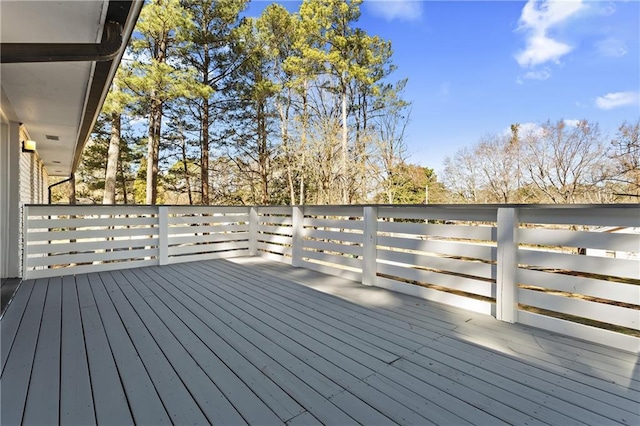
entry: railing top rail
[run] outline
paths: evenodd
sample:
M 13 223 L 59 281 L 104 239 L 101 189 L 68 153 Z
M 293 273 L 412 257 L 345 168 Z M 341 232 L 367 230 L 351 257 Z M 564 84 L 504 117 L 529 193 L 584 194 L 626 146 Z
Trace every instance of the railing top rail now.
M 183 207 L 199 208 L 262 207 L 328 207 L 343 208 L 366 207 L 405 208 L 409 207 L 414 208 L 439 208 L 462 209 L 474 208 L 481 209 L 513 208 L 528 209 L 609 209 L 614 208 L 618 209 L 640 208 L 640 203 L 625 203 L 623 204 L 335 204 L 331 205 L 327 204 L 285 205 L 199 205 L 159 204 L 155 205 L 143 204 L 78 204 L 74 205 L 66 204 L 24 204 L 28 207 L 41 207 L 45 206 L 54 208 L 75 206 L 76 207 L 110 208 L 145 207 Z

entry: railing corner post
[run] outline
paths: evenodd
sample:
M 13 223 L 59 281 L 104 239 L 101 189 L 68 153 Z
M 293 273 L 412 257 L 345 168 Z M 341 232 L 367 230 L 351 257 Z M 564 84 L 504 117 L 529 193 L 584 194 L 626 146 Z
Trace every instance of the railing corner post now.
M 256 206 L 251 206 L 249 210 L 249 256 L 256 256 L 258 253 L 258 225 L 259 219 L 258 210 Z
M 168 265 L 168 227 L 168 206 L 158 206 L 158 234 L 159 238 L 158 243 L 158 261 L 159 265 Z
M 29 257 L 28 248 L 28 228 L 29 208 L 27 205 L 23 205 L 22 230 L 22 265 L 21 278 L 24 280 L 28 279 L 28 255 Z
M 303 248 L 304 240 L 304 206 L 292 206 L 292 266 L 297 267 L 302 267 Z
M 378 214 L 377 207 L 373 206 L 366 206 L 364 209 L 363 221 L 364 220 L 363 246 L 362 283 L 365 285 L 375 285 L 377 281 L 377 243 L 378 221 Z
M 496 291 L 496 318 L 499 320 L 512 323 L 517 322 L 518 306 L 518 288 L 517 281 L 518 259 L 518 237 L 517 232 L 519 225 L 518 210 L 515 208 L 499 208 L 497 215 L 497 268 Z

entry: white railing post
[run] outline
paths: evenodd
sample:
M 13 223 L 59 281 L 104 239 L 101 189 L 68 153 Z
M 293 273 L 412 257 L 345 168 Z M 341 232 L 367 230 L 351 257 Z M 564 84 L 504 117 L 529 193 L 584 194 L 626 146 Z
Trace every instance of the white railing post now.
M 259 218 L 258 211 L 256 206 L 251 206 L 249 212 L 249 256 L 256 256 L 258 253 L 258 228 Z
M 364 208 L 364 223 L 363 244 L 362 283 L 365 285 L 376 285 L 377 281 L 377 239 L 378 223 L 377 207 L 368 206 Z
M 159 238 L 158 247 L 159 251 L 158 256 L 158 261 L 159 265 L 167 265 L 168 263 L 168 209 L 170 209 L 166 206 L 158 206 L 158 234 Z
M 518 211 L 516 208 L 499 208 L 497 215 L 497 269 L 496 292 L 496 319 L 512 323 L 517 322 L 517 315 L 518 311 L 517 300 L 518 239 L 517 232 L 519 226 Z
M 302 264 L 304 237 L 303 233 L 304 231 L 303 223 L 304 219 L 304 206 L 292 206 L 292 266 L 301 268 Z
M 22 279 L 24 280 L 29 279 L 28 272 L 28 225 L 29 209 L 27 205 L 23 205 L 22 232 Z

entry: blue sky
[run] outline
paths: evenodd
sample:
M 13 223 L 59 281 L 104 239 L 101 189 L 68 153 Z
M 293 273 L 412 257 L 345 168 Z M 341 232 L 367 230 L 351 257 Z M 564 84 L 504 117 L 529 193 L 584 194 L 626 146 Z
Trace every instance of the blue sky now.
M 392 41 L 393 61 L 398 67 L 394 78 L 408 77 L 407 97 L 412 103 L 412 113 L 407 135 L 409 161 L 441 171 L 444 159 L 488 134 L 504 132 L 513 123 L 537 123 L 548 120 L 569 120 L 586 119 L 600 124 L 601 130 L 612 136 L 623 121 L 636 121 L 640 115 L 640 1 L 615 2 L 574 0 L 549 1 L 387 1 L 365 0 L 358 25 L 369 33 Z M 257 14 L 270 2 L 254 2 L 248 11 L 250 15 Z M 297 10 L 299 2 L 282 2 L 291 10 Z

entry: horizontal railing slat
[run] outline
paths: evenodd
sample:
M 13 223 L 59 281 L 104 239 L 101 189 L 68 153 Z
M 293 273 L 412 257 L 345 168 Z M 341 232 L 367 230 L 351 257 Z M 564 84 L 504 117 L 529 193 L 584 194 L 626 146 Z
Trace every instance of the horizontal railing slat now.
M 175 214 L 187 215 L 188 214 L 249 214 L 250 207 L 246 206 L 198 206 L 186 205 L 184 206 L 168 206 L 168 211 L 170 215 Z
M 462 273 L 466 275 L 489 279 L 495 278 L 495 265 L 480 262 L 429 256 L 412 253 L 379 249 L 378 252 L 378 260 L 406 264 L 411 266 L 419 266 L 444 271 L 448 271 Z
M 220 242 L 208 244 L 197 244 L 182 246 L 169 247 L 168 250 L 169 257 L 186 254 L 203 253 L 211 253 L 230 250 L 246 249 L 248 246 L 248 241 L 238 241 L 236 242 Z
M 466 257 L 491 261 L 496 259 L 496 248 L 488 245 L 473 244 L 462 242 L 458 242 L 414 239 L 398 237 L 378 237 L 378 245 L 382 246 L 407 249 L 419 251 Z
M 378 263 L 378 270 L 379 273 L 413 281 L 445 287 L 454 290 L 461 291 L 491 298 L 493 297 L 494 289 L 493 291 L 494 284 L 486 281 L 482 281 L 470 278 L 441 273 L 433 271 L 429 271 L 388 264 L 382 263 Z
M 130 238 L 117 240 L 84 242 L 45 244 L 29 245 L 28 250 L 29 255 L 40 254 L 49 254 L 92 251 L 98 251 L 106 249 L 118 249 L 143 248 L 146 246 L 157 246 L 159 242 L 158 238 L 148 238 L 128 239 Z
M 378 277 L 377 286 L 428 300 L 453 306 L 467 310 L 488 315 L 492 315 L 493 304 L 488 301 L 477 299 L 472 299 L 468 297 L 411 284 L 409 284 L 394 280 L 381 277 Z
M 629 209 L 612 207 L 582 208 L 563 208 L 564 206 L 559 206 L 559 208 L 523 208 L 519 209 L 519 219 L 521 223 L 544 224 L 580 225 L 599 226 L 640 227 L 640 215 L 630 213 Z
M 332 264 L 339 268 L 343 266 L 350 267 L 356 269 L 362 269 L 362 261 L 359 259 L 343 256 L 318 252 L 313 251 L 305 250 L 303 254 L 303 258 L 308 258 L 317 260 Z
M 444 225 L 436 224 L 413 223 L 399 222 L 380 222 L 377 229 L 381 232 L 386 232 L 404 234 L 409 234 L 455 238 L 472 240 L 495 241 L 495 236 L 496 228 L 489 226 Z
M 261 242 L 276 243 L 290 245 L 292 244 L 292 236 L 275 235 L 262 233 L 259 233 L 257 237 L 258 241 Z
M 36 269 L 29 272 L 30 279 L 43 278 L 55 276 L 61 276 L 77 274 L 81 274 L 126 269 L 151 266 L 157 265 L 157 259 L 146 259 L 144 260 L 125 260 L 121 261 L 88 265 L 68 266 L 62 268 L 48 269 Z
M 519 236 L 519 242 L 522 244 L 531 244 L 536 245 L 601 249 L 634 252 L 640 251 L 640 234 L 620 233 L 594 232 L 562 230 L 548 229 L 534 229 L 522 228 L 518 230 Z
M 169 225 L 178 225 L 182 224 L 193 225 L 223 223 L 236 224 L 248 222 L 249 218 L 248 215 L 224 215 L 222 216 L 169 216 Z
M 355 281 L 361 281 L 362 277 L 362 273 L 359 271 L 355 271 L 328 265 L 318 263 L 311 261 L 303 260 L 303 266 L 304 268 L 312 270 L 330 275 L 338 276 L 347 279 Z
M 39 216 L 43 216 L 47 217 L 51 216 L 70 215 L 90 216 L 113 215 L 123 216 L 124 215 L 154 215 L 158 212 L 156 206 L 113 205 L 29 205 L 28 209 L 30 217 Z
M 78 228 L 101 227 L 129 226 L 144 225 L 155 225 L 159 220 L 155 217 L 102 217 L 98 218 L 89 217 L 85 218 L 63 219 L 28 219 L 27 223 L 28 227 L 33 229 L 46 228 L 52 229 L 59 228 Z
M 268 252 L 261 251 L 260 256 L 273 261 L 279 262 L 291 265 L 292 261 L 292 258 L 281 254 L 272 253 Z
M 340 253 L 348 254 L 358 256 L 362 256 L 363 252 L 362 246 L 358 245 L 351 245 L 320 241 L 312 240 L 305 240 L 304 244 L 305 248 L 310 248 L 325 251 L 330 251 Z
M 363 234 L 361 233 L 331 231 L 329 231 L 314 229 L 305 229 L 305 236 L 311 238 L 337 241 L 357 243 L 362 243 L 363 239 Z
M 519 288 L 519 303 L 530 306 L 542 308 L 546 310 L 557 312 L 590 319 L 633 329 L 639 329 L 640 311 L 623 307 L 591 301 L 572 298 L 560 295 L 550 294 L 532 290 Z
M 270 214 L 276 214 L 291 215 L 292 213 L 292 207 L 290 206 L 258 206 L 257 209 L 259 215 Z
M 158 228 L 145 226 L 145 227 L 122 228 L 110 229 L 86 229 L 73 231 L 37 232 L 28 231 L 26 235 L 26 240 L 30 242 L 43 241 L 57 241 L 75 239 L 75 240 L 101 238 L 116 237 L 158 237 Z
M 258 224 L 257 229 L 258 231 L 263 233 L 267 232 L 277 234 L 281 234 L 285 235 L 290 236 L 292 235 L 293 229 L 292 227 L 284 226 L 274 226 Z
M 497 207 L 493 208 L 474 208 L 470 206 L 460 207 L 461 206 L 451 207 L 432 207 L 418 206 L 414 207 L 404 206 L 386 206 L 378 208 L 378 218 L 410 219 L 470 221 L 476 221 L 495 222 L 497 219 Z
M 583 295 L 615 301 L 640 305 L 640 285 L 622 283 L 610 281 L 605 282 L 597 279 L 540 271 L 518 268 L 518 281 L 520 284 L 536 286 L 548 289 Z
M 519 263 L 527 265 L 548 268 L 553 268 L 571 271 L 631 278 L 634 279 L 640 279 L 640 270 L 638 260 L 607 258 L 545 251 L 535 250 L 519 249 Z
M 212 233 L 204 235 L 169 236 L 168 241 L 169 246 L 180 244 L 205 243 L 210 242 L 231 241 L 244 240 L 248 240 L 249 236 L 249 232 L 236 232 L 232 233 Z
M 271 244 L 260 242 L 257 243 L 257 248 L 260 250 L 264 250 L 268 251 L 282 254 L 291 255 L 292 253 L 292 248 L 287 246 L 283 246 L 275 244 Z
M 169 226 L 168 231 L 168 235 L 190 235 L 194 233 L 215 233 L 234 232 L 249 231 L 249 224 L 231 225 L 226 225 L 218 224 L 220 225 L 207 226 L 201 225 L 197 226 L 193 226 L 177 225 Z
M 287 225 L 291 225 L 292 223 L 292 217 L 290 216 L 260 216 L 259 219 L 258 223 L 261 224 L 270 224 Z
M 364 230 L 363 220 L 349 220 L 327 219 L 322 219 L 305 217 L 304 222 L 304 227 L 327 228 L 336 229 Z
M 79 263 L 100 262 L 117 260 L 138 259 L 148 257 L 156 257 L 159 251 L 156 247 L 151 249 L 139 249 L 115 251 L 104 252 L 100 253 L 96 252 L 65 255 L 34 257 L 29 257 L 29 265 L 33 267 L 70 264 L 75 263 Z
M 554 332 L 597 343 L 613 347 L 625 351 L 640 353 L 640 338 L 608 330 L 568 321 L 522 310 L 518 312 L 518 322 L 530 326 L 540 328 Z
M 363 206 L 351 206 L 347 205 L 341 206 L 332 206 L 324 205 L 322 206 L 304 206 L 304 211 L 305 215 L 316 216 L 330 216 L 355 217 L 362 216 L 363 212 Z
M 178 256 L 172 256 L 168 258 L 168 263 L 171 264 L 188 262 L 208 260 L 230 258 L 243 256 L 247 256 L 249 253 L 248 249 L 241 249 L 237 250 L 222 252 L 217 252 L 202 254 L 197 254 Z

